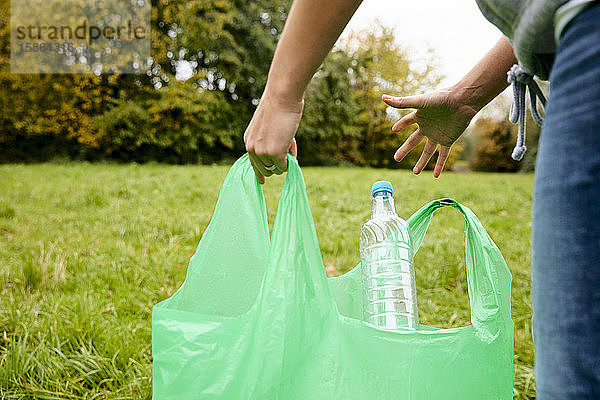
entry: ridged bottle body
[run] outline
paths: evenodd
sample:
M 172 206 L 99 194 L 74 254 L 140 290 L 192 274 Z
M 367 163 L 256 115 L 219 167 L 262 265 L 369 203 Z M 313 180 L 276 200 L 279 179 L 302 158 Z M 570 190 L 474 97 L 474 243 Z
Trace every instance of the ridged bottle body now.
M 418 328 L 418 314 L 412 245 L 408 224 L 396 214 L 393 198 L 389 195 L 381 195 L 373 198 L 373 202 L 371 219 L 364 224 L 360 233 L 360 254 L 362 269 L 363 293 L 363 314 L 365 321 L 381 329 L 390 330 L 408 329 L 413 330 Z

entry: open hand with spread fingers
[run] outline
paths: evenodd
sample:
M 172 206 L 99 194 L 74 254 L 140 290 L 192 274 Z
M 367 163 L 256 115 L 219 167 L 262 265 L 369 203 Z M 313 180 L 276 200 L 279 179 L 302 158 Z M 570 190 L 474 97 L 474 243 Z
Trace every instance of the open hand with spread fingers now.
M 386 104 L 399 109 L 414 108 L 418 109 L 403 117 L 393 125 L 392 132 L 399 132 L 413 124 L 417 124 L 419 126 L 395 152 L 394 159 L 399 162 L 424 139 L 427 138 L 427 142 L 419 159 L 412 170 L 417 175 L 424 169 L 439 145 L 439 152 L 434 171 L 434 177 L 439 177 L 451 150 L 452 145 L 464 131 L 478 110 L 471 106 L 456 100 L 452 89 L 444 89 L 421 95 L 405 97 L 395 97 L 383 94 L 382 99 Z

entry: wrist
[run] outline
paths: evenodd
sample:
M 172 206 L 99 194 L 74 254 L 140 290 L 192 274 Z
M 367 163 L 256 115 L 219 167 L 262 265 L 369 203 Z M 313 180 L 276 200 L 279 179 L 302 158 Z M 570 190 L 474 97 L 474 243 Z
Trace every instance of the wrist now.
M 271 97 L 279 99 L 285 99 L 297 103 L 303 101 L 304 92 L 309 82 L 304 83 L 295 78 L 291 72 L 283 73 L 280 71 L 271 69 L 269 72 L 267 81 L 264 93 L 269 95 Z
M 462 81 L 461 81 L 449 88 L 452 103 L 462 106 L 467 106 L 473 109 L 474 114 L 480 111 L 490 100 L 488 97 L 481 93 L 481 87 L 476 85 L 472 85 Z
M 302 112 L 304 102 L 303 93 L 299 95 L 292 90 L 281 85 L 271 85 L 268 80 L 261 98 L 261 103 L 267 103 L 286 110 L 294 112 Z

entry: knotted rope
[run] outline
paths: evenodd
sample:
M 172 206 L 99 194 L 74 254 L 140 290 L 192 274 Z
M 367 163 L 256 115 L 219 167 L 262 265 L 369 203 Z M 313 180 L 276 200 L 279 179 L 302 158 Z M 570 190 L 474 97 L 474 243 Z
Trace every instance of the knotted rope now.
M 520 161 L 527 149 L 525 145 L 526 125 L 526 109 L 525 96 L 527 88 L 529 88 L 532 115 L 535 121 L 538 125 L 542 125 L 543 119 L 538 112 L 537 107 L 537 98 L 545 108 L 546 100 L 541 90 L 531 75 L 526 72 L 516 63 L 508 73 L 508 82 L 512 84 L 513 90 L 513 102 L 511 106 L 509 119 L 513 123 L 519 122 L 517 144 L 512 153 L 512 159 Z

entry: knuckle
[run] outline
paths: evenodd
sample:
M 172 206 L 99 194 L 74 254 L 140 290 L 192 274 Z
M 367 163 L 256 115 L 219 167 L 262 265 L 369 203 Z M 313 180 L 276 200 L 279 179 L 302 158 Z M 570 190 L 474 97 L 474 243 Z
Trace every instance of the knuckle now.
M 260 157 L 268 155 L 268 151 L 266 151 L 266 149 L 262 147 L 258 148 L 255 148 L 254 151 L 255 154 Z

